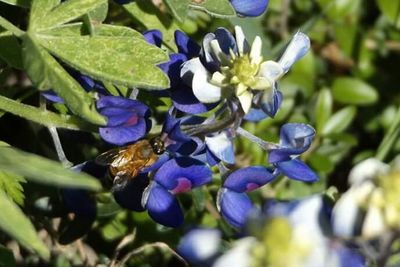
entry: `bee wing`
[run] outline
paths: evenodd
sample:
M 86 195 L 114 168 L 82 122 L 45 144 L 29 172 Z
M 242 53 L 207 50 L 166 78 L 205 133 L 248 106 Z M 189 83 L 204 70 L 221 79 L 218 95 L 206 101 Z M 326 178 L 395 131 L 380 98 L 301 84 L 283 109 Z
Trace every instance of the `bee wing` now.
M 95 162 L 100 165 L 105 166 L 109 165 L 122 153 L 127 149 L 125 148 L 116 148 L 107 151 L 101 154 L 96 157 Z

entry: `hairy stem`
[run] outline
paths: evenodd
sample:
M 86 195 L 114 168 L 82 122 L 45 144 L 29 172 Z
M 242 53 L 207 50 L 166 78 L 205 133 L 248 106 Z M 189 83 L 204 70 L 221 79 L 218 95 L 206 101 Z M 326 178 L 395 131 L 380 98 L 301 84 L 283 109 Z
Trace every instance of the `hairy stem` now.
M 252 142 L 255 143 L 263 149 L 267 151 L 277 148 L 277 146 L 276 144 L 265 141 L 262 139 L 252 134 L 244 129 L 240 127 L 237 129 L 237 133 L 242 136 L 246 138 Z
M 13 33 L 15 36 L 20 37 L 23 35 L 24 35 L 25 32 L 21 30 L 10 22 L 1 16 L 0 17 L 0 26 L 5 29 Z

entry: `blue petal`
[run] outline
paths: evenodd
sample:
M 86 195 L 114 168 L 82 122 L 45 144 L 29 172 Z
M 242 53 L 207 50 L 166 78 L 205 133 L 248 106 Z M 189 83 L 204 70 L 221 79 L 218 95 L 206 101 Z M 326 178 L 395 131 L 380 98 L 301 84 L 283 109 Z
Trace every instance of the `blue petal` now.
M 233 191 L 241 193 L 246 192 L 252 191 L 268 183 L 277 177 L 270 169 L 260 166 L 250 166 L 252 167 L 243 168 L 235 171 L 230 174 L 225 181 L 223 186 Z
M 288 72 L 288 71 L 293 64 L 305 55 L 310 48 L 310 41 L 309 37 L 305 34 L 301 32 L 297 32 L 292 39 L 281 58 L 280 57 L 279 63 L 282 67 L 285 73 Z
M 52 102 L 57 103 L 64 103 L 64 100 L 60 97 L 52 90 L 51 89 L 49 90 L 43 91 L 41 94 L 44 98 Z
M 266 9 L 268 5 L 269 1 L 267 0 L 232 0 L 231 3 L 238 14 L 244 16 L 251 16 L 249 17 L 257 16 L 261 15 Z
M 139 175 L 126 182 L 123 186 L 114 187 L 113 194 L 114 198 L 119 205 L 124 208 L 135 211 L 145 211 L 141 203 L 143 192 L 148 185 L 149 181 L 147 174 L 139 174 Z
M 111 107 L 112 108 L 103 108 L 100 112 L 101 114 L 107 118 L 107 126 L 111 127 L 118 126 L 132 126 L 138 123 L 138 122 L 141 117 L 141 116 L 137 114 L 134 110 L 129 110 Z
M 244 119 L 249 121 L 256 122 L 257 122 L 264 119 L 269 116 L 264 112 L 263 113 L 262 109 L 251 108 L 249 112 L 245 115 Z
M 181 31 L 177 30 L 176 32 L 175 30 L 175 40 L 178 50 L 179 53 L 183 53 L 185 55 L 189 58 L 197 57 L 199 55 L 200 51 L 200 46 L 194 41 Z
M 154 180 L 170 191 L 174 193 L 179 193 L 188 191 L 191 189 L 205 184 L 211 182 L 212 178 L 212 173 L 210 169 L 202 162 L 198 160 L 187 157 L 181 157 L 179 158 L 172 159 L 165 163 L 161 167 L 154 176 Z
M 240 228 L 244 226 L 246 220 L 253 208 L 253 205 L 249 197 L 244 193 L 239 193 L 232 191 L 228 189 L 222 189 L 220 192 L 218 202 L 222 216 L 228 223 L 235 227 Z
M 170 227 L 177 227 L 182 225 L 184 219 L 182 211 L 178 202 L 174 195 L 173 195 L 160 185 L 155 182 L 150 185 L 148 199 L 147 197 L 146 207 L 151 218 L 157 222 L 163 225 Z
M 266 114 L 272 118 L 275 116 L 282 103 L 283 96 L 281 92 L 274 89 L 272 97 L 267 101 L 261 103 L 261 108 Z
M 306 182 L 314 182 L 318 180 L 319 179 L 315 172 L 310 169 L 305 163 L 298 159 L 294 159 L 292 160 L 275 163 L 275 165 L 279 170 L 281 172 L 288 177 L 292 179 L 301 181 Z
M 217 28 L 214 34 L 215 34 L 215 39 L 217 39 L 222 51 L 227 55 L 230 55 L 230 49 L 234 51 L 236 54 L 237 50 L 237 46 L 235 38 L 233 36 L 230 31 L 229 32 L 226 28 L 220 27 L 221 28 Z
M 213 154 L 208 147 L 207 149 L 206 147 L 206 158 L 207 162 L 210 166 L 214 166 L 218 164 L 220 161 L 220 159 Z
M 184 235 L 179 244 L 177 248 L 178 253 L 186 260 L 194 264 L 204 264 L 213 257 L 219 252 L 219 248 L 221 241 L 221 232 L 215 229 L 193 229 Z
M 180 86 L 182 82 L 180 76 L 180 68 L 182 64 L 186 61 L 187 61 L 187 57 L 183 54 L 177 53 L 169 55 L 170 59 L 168 62 L 160 64 L 157 66 L 160 68 L 167 74 L 170 79 L 170 86 L 171 90 L 173 88 L 180 87 Z
M 150 44 L 157 46 L 157 47 L 161 47 L 162 39 L 163 37 L 161 31 L 157 30 L 148 30 L 150 31 L 145 31 L 143 34 L 145 40 Z
M 139 101 L 115 96 L 102 96 L 96 103 L 96 107 L 101 111 L 103 108 L 114 107 L 123 109 L 134 110 L 140 115 L 143 116 L 149 115 L 149 107 Z
M 289 160 L 291 155 L 298 155 L 302 153 L 307 150 L 310 146 L 312 142 L 315 135 L 315 130 L 310 125 L 298 123 L 288 123 L 283 125 L 280 132 L 280 141 L 279 148 L 271 150 L 269 156 L 269 162 L 272 163 Z
M 366 264 L 366 260 L 362 255 L 358 249 L 345 247 L 346 246 L 342 245 L 340 246 L 335 248 L 340 260 L 340 266 L 345 267 L 363 267 L 367 266 Z
M 99 127 L 99 133 L 103 140 L 107 141 L 106 142 L 120 146 L 137 141 L 145 136 L 148 128 L 148 124 L 145 119 L 140 118 L 136 124 L 132 126 L 128 126 L 106 127 Z
M 141 172 L 142 173 L 146 173 L 157 170 L 166 162 L 170 159 L 170 157 L 169 153 L 165 152 L 164 154 L 160 155 L 155 163 L 148 167 L 142 169 Z

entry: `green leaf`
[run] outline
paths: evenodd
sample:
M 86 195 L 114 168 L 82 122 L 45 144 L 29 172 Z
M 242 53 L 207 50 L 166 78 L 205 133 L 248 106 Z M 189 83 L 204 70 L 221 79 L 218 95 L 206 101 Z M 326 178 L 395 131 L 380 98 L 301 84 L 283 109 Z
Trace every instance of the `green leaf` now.
M 4 192 L 0 190 L 0 208 L 1 212 L 0 221 L 0 228 L 5 232 L 15 239 L 23 246 L 29 250 L 34 251 L 40 255 L 43 259 L 48 260 L 50 257 L 50 253 L 47 247 L 41 240 L 37 234 L 33 225 L 23 213 L 18 206 L 11 201 L 4 193 Z
M 235 10 L 228 0 L 204 0 L 202 3 L 198 4 L 192 3 L 190 6 L 195 9 L 199 9 L 203 10 L 209 14 L 213 16 L 220 17 L 231 17 L 236 16 L 236 14 Z
M 123 26 L 112 25 L 104 24 L 97 24 L 99 25 L 94 25 L 94 29 L 95 35 L 102 36 L 108 36 L 113 37 L 111 36 L 122 37 L 133 37 L 141 39 L 144 39 L 142 34 L 131 28 Z M 79 37 L 88 33 L 85 28 L 83 23 L 79 22 L 78 23 L 66 24 L 50 29 L 41 32 L 41 34 L 50 36 L 71 37 L 69 36 Z
M 55 7 L 60 4 L 60 0 L 32 0 L 31 8 L 30 10 L 29 25 L 28 30 L 31 31 L 39 28 L 39 25 L 47 18 L 47 14 Z
M 322 135 L 326 135 L 334 133 L 340 133 L 344 131 L 352 122 L 355 116 L 357 111 L 356 107 L 352 106 L 348 106 L 338 111 L 332 116 L 330 118 L 326 123 L 322 130 Z
M 23 39 L 23 60 L 25 69 L 32 80 L 37 86 L 38 88 L 43 90 L 52 88 L 59 96 L 63 98 L 72 112 L 95 124 L 105 125 L 105 119 L 97 112 L 94 104 L 94 100 L 79 84 L 76 80 L 72 78 L 54 58 L 38 44 L 36 39 L 30 35 L 26 35 Z
M 1 245 L 0 246 L 0 267 L 14 267 L 16 266 L 16 262 L 13 254 L 11 250 L 8 249 Z
M 0 0 L 0 2 L 2 2 L 12 5 L 16 6 L 25 7 L 25 8 L 30 7 L 31 3 L 31 0 Z
M 171 11 L 173 15 L 178 21 L 183 22 L 187 16 L 188 13 L 190 0 L 163 0 Z
M 91 190 L 97 190 L 101 189 L 101 185 L 98 180 L 84 173 L 79 173 L 72 170 L 66 169 L 61 165 L 61 163 L 50 160 L 37 155 L 25 152 L 9 147 L 0 147 L 0 170 L 23 176 L 27 179 L 41 183 L 62 187 L 77 188 L 81 188 Z
M 26 180 L 21 176 L 6 172 L 2 171 L 0 171 L 0 190 L 2 189 L 9 197 L 13 199 L 13 201 L 20 205 L 23 205 L 24 199 L 23 188 L 21 184 L 26 182 Z
M 0 96 L 0 110 L 2 110 L 29 120 L 30 120 L 48 127 L 64 128 L 72 130 L 77 130 L 92 131 L 91 127 L 84 122 L 75 117 L 70 116 L 66 115 L 61 115 L 54 113 L 50 111 L 44 110 L 28 105 L 20 103 L 17 101 L 7 98 L 3 96 Z
M 129 87 L 137 87 L 149 89 L 164 89 L 169 87 L 169 80 L 162 70 L 154 65 L 167 61 L 169 59 L 167 53 L 155 46 L 149 44 L 142 39 L 127 37 L 123 37 L 85 36 L 64 38 L 58 37 L 41 35 L 39 40 L 41 44 L 53 54 L 83 73 L 97 79 L 111 82 L 118 85 L 125 85 Z
M 367 105 L 375 103 L 378 99 L 378 94 L 375 88 L 366 83 L 361 80 L 354 78 L 348 78 L 344 77 L 335 79 L 332 88 L 332 93 L 335 100 L 341 103 L 347 104 L 360 105 Z
M 58 26 L 71 21 L 80 17 L 92 11 L 94 11 L 100 8 L 106 4 L 106 0 L 69 0 L 62 3 L 49 11 L 48 7 L 44 13 L 45 18 L 44 18 L 37 22 L 35 13 L 32 14 L 34 20 L 34 24 L 29 26 L 29 30 L 37 32 L 44 29 L 51 28 Z M 39 0 L 35 0 L 34 3 L 39 1 Z M 40 0 L 41 1 L 45 2 L 46 1 Z
M 145 29 L 149 30 L 156 29 L 160 30 L 163 34 L 163 42 L 172 50 L 176 50 L 175 47 L 174 35 L 175 31 L 179 29 L 178 25 L 168 16 L 160 11 L 154 4 L 147 0 L 137 0 L 133 2 L 122 6 L 132 18 L 134 20 L 145 27 Z
M 398 0 L 376 0 L 377 4 L 384 16 L 386 16 L 391 23 L 395 24 L 396 27 L 400 27 L 400 1 Z
M 331 93 L 329 89 L 325 88 L 319 92 L 315 107 L 315 115 L 316 129 L 318 134 L 324 127 L 326 123 L 331 115 L 332 111 L 332 102 L 333 102 Z
M 20 43 L 18 41 L 17 37 L 7 30 L 6 32 L 0 33 L 0 59 L 4 60 L 4 61 L 12 67 L 22 70 L 23 66 L 22 61 L 21 49 L 22 50 Z

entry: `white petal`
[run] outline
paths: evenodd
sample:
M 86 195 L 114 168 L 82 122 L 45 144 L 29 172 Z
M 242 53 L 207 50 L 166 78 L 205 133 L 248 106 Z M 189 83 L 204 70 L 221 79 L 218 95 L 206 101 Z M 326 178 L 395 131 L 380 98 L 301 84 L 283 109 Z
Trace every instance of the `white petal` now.
M 256 36 L 252 44 L 250 54 L 251 63 L 256 64 L 258 64 L 262 62 L 262 41 L 260 37 L 258 36 Z
M 228 57 L 222 50 L 219 44 L 218 40 L 215 39 L 210 42 L 210 45 L 214 54 L 219 61 L 224 65 L 227 65 L 228 61 L 229 63 L 229 59 Z
M 251 107 L 253 97 L 253 93 L 252 93 L 248 90 L 246 91 L 240 95 L 237 96 L 240 102 L 242 108 L 246 115 L 248 113 Z
M 271 80 L 267 78 L 263 77 L 255 77 L 255 82 L 256 83 L 252 84 L 251 88 L 255 90 L 264 90 L 268 89 L 272 87 Z
M 221 234 L 218 230 L 214 229 L 195 229 L 187 233 L 181 241 L 180 246 L 181 249 L 191 255 L 190 256 L 198 260 L 206 260 L 217 253 L 221 242 Z
M 249 49 L 249 46 L 246 39 L 242 29 L 240 26 L 235 26 L 235 37 L 237 45 L 239 55 L 242 56 L 247 53 L 248 53 Z
M 297 32 L 292 39 L 281 58 L 280 57 L 279 64 L 283 67 L 285 74 L 295 62 L 305 55 L 310 48 L 310 41 L 309 37 L 305 34 L 301 32 Z
M 216 260 L 216 262 L 211 266 L 216 267 L 231 267 L 235 266 L 246 267 L 251 266 L 251 261 L 252 257 L 251 254 L 251 250 L 252 246 L 256 244 L 257 240 L 253 237 L 248 237 L 237 240 L 234 244 L 233 248 L 229 250 Z
M 226 78 L 221 72 L 216 71 L 216 72 L 213 73 L 211 80 L 213 83 L 214 84 L 221 86 L 225 85 L 224 84 L 224 82 Z
M 203 67 L 199 59 L 200 58 L 194 58 L 190 60 L 189 60 L 182 64 L 182 66 L 180 72 L 180 76 L 184 81 L 186 84 L 190 86 L 192 83 L 192 79 L 194 74 L 199 68 Z M 200 67 L 199 65 L 199 61 L 201 65 Z
M 383 217 L 383 215 L 380 209 L 374 206 L 370 206 L 368 209 L 363 225 L 362 230 L 362 236 L 369 239 L 370 238 L 378 237 L 380 235 L 385 231 L 385 225 Z
M 207 145 L 210 150 L 216 157 L 225 162 L 230 164 L 234 164 L 235 162 L 235 157 L 234 153 L 232 140 L 229 138 L 226 132 L 221 132 L 220 134 L 213 136 L 204 138 Z
M 267 61 L 262 63 L 261 62 L 260 69 L 258 75 L 259 76 L 264 77 L 268 79 L 273 83 L 281 77 L 284 73 L 284 71 L 281 65 L 274 61 Z
M 357 217 L 359 210 L 358 201 L 357 201 L 353 191 L 349 190 L 341 196 L 341 197 L 335 205 L 333 209 L 332 224 L 334 234 L 341 237 L 345 238 L 349 238 L 353 236 L 356 227 Z
M 181 76 L 187 63 L 190 62 L 190 66 L 189 64 L 190 71 L 197 70 L 193 73 L 192 86 L 193 92 L 196 97 L 200 102 L 205 103 L 213 103 L 219 101 L 221 98 L 221 88 L 210 83 L 209 82 L 209 74 L 206 68 L 202 64 L 199 58 L 195 58 L 185 63 L 181 71 Z
M 349 177 L 349 183 L 353 185 L 359 184 L 367 180 L 369 180 L 386 173 L 389 171 L 389 166 L 386 164 L 378 160 L 373 158 L 369 158 L 361 162 L 354 166 L 350 172 Z

